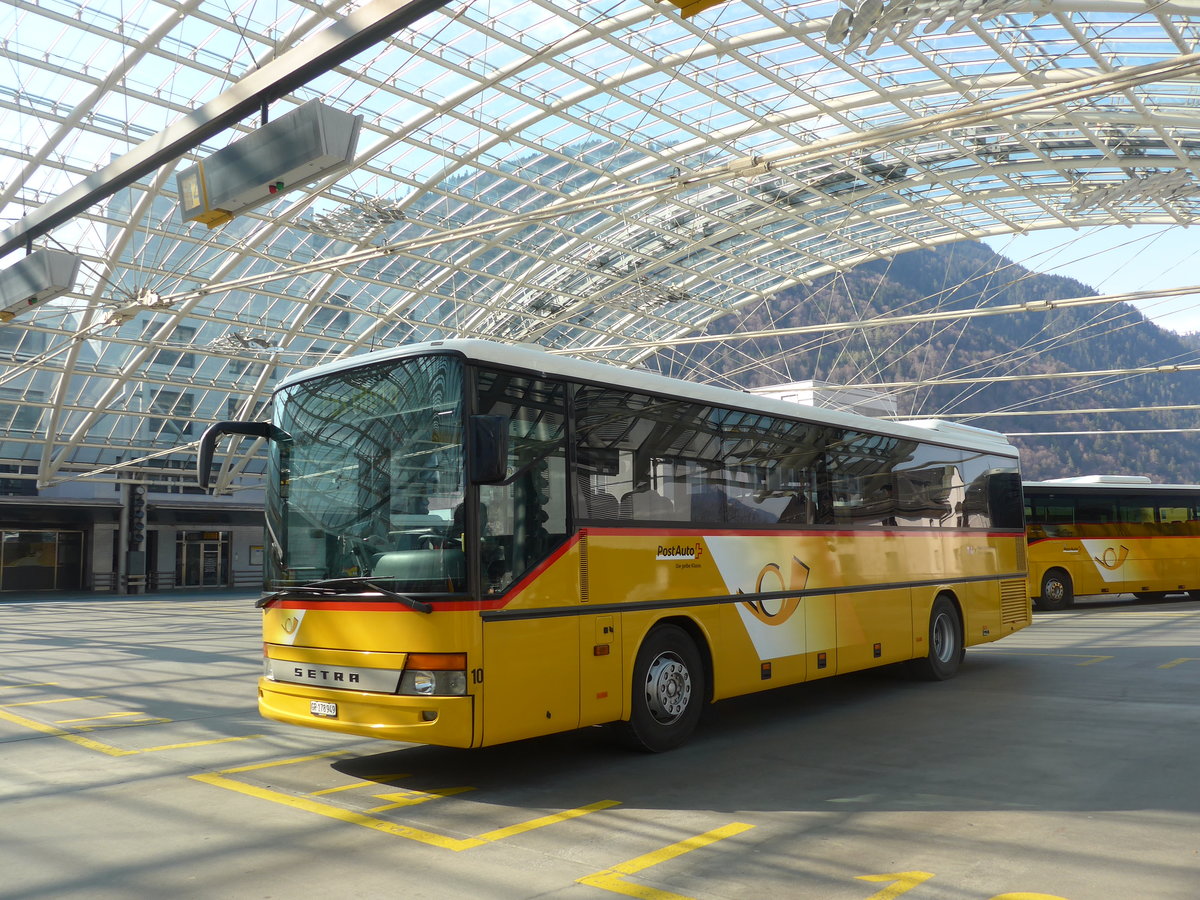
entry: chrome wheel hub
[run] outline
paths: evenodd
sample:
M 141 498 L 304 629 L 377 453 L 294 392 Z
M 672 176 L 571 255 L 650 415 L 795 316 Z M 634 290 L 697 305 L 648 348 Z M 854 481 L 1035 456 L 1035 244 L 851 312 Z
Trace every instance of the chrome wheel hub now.
M 673 653 L 663 653 L 656 658 L 648 669 L 645 687 L 645 692 L 647 707 L 655 719 L 662 724 L 670 724 L 678 720 L 688 707 L 692 691 L 692 683 L 690 674 L 682 659 Z

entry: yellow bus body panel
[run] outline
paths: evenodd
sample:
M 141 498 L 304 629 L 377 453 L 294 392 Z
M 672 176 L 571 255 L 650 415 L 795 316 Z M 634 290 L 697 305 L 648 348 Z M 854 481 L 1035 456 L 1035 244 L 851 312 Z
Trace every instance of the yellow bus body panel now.
M 326 689 L 304 685 L 275 682 L 262 677 L 259 684 L 259 711 L 265 718 L 290 724 L 383 739 L 467 748 L 472 746 L 473 735 L 476 731 L 473 697 L 450 697 L 420 698 Z M 314 716 L 310 711 L 313 700 L 337 703 L 337 718 Z
M 1040 538 L 1035 528 L 1031 528 L 1029 548 L 1029 590 L 1032 596 L 1040 596 L 1042 577 L 1052 568 L 1062 569 L 1070 576 L 1075 596 L 1127 593 L 1158 593 L 1188 590 L 1200 586 L 1200 544 L 1195 536 L 1140 536 L 1128 533 L 1137 525 L 1120 525 L 1124 533 L 1116 535 L 1114 526 L 1092 525 L 1075 527 L 1078 536 Z
M 469 696 L 420 698 L 261 680 L 260 707 L 266 717 L 296 724 L 399 740 L 461 747 L 484 746 L 629 718 L 632 678 L 637 652 L 652 627 L 668 619 L 691 631 L 711 668 L 711 700 L 720 699 L 928 655 L 929 610 L 939 593 L 952 594 L 961 609 L 965 646 L 991 641 L 1031 624 L 1024 568 L 1024 535 L 948 530 L 747 532 L 605 528 L 582 531 L 502 598 L 422 614 L 387 603 L 277 603 L 264 611 L 264 647 L 271 658 L 302 663 L 390 669 L 406 653 L 466 653 Z M 311 715 L 312 699 L 338 703 L 337 719 Z

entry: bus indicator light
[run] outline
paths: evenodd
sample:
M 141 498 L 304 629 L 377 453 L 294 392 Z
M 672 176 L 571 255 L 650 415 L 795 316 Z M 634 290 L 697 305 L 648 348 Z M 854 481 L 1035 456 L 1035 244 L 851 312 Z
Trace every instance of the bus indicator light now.
M 771 661 L 761 662 L 760 671 L 760 680 L 769 680 L 772 676 L 772 665 Z

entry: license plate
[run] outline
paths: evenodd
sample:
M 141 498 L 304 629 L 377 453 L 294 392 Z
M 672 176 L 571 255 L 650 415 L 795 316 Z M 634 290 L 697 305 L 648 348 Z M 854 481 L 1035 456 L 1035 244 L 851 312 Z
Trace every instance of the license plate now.
M 310 711 L 312 715 L 324 717 L 337 717 L 337 704 L 333 702 L 312 700 L 310 703 Z

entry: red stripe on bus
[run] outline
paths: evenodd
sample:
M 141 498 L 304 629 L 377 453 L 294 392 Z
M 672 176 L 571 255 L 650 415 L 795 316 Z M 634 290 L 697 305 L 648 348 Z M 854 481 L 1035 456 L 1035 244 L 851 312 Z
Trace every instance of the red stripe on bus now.
M 706 537 L 710 536 L 721 537 L 729 536 L 742 537 L 784 537 L 805 536 L 814 537 L 845 536 L 863 537 L 878 536 L 899 536 L 928 538 L 930 534 L 969 535 L 1000 538 L 1005 537 L 1025 537 L 1022 531 L 982 531 L 966 528 L 943 528 L 928 526 L 891 526 L 874 529 L 841 529 L 831 528 L 809 529 L 733 529 L 693 527 L 662 529 L 643 526 L 618 527 L 606 527 L 602 528 L 590 527 L 586 529 L 588 535 L 609 537 L 626 535 L 647 536 L 659 535 L 664 536 L 684 535 Z

